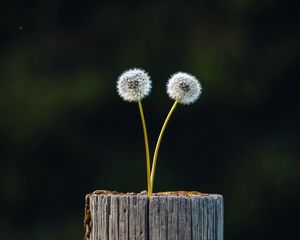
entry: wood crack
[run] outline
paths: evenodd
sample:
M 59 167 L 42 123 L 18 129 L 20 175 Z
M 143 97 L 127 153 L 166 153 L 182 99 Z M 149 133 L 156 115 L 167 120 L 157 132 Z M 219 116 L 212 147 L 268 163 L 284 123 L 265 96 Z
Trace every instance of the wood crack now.
M 146 194 L 121 194 L 102 191 L 86 195 L 84 217 L 84 240 L 223 240 L 223 214 L 224 216 L 223 198 L 221 195 L 211 194 L 177 194 L 160 194 L 154 195 L 149 199 Z

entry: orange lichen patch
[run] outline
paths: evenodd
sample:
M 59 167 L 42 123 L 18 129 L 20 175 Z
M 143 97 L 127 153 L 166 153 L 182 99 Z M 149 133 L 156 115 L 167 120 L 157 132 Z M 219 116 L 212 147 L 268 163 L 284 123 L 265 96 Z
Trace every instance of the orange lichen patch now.
M 132 192 L 125 193 L 116 191 L 104 190 L 97 190 L 92 193 L 90 194 L 103 195 L 147 195 L 147 191 L 142 191 L 138 193 Z
M 173 196 L 184 196 L 189 197 L 195 195 L 205 196 L 209 196 L 209 194 L 196 191 L 165 191 L 167 192 L 163 192 L 153 193 L 153 196 L 168 196 L 166 195 Z M 143 191 L 139 193 L 129 192 L 131 193 L 124 193 L 116 191 L 104 190 L 97 190 L 92 193 L 92 194 L 101 195 L 145 195 L 148 193 L 145 191 Z
M 157 196 L 164 196 L 168 195 L 175 196 L 184 196 L 189 197 L 193 195 L 208 196 L 209 196 L 209 194 L 203 193 L 196 191 L 171 191 L 167 192 L 161 192 L 155 193 L 152 195 Z
M 90 208 L 89 195 L 87 195 L 85 200 L 84 217 L 84 225 L 83 223 L 84 231 L 84 238 L 82 239 L 86 240 L 89 240 L 89 238 L 91 231 L 91 215 Z
M 123 195 L 124 193 L 119 192 L 115 191 L 105 190 L 97 190 L 93 192 L 93 194 L 102 195 Z

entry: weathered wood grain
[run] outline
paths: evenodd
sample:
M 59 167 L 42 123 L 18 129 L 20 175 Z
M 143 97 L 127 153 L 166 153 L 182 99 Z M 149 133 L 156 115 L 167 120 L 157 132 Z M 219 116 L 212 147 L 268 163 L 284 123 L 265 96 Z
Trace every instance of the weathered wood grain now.
M 223 240 L 223 210 L 223 196 L 214 194 L 176 194 L 172 193 L 168 194 L 154 194 L 149 200 L 146 194 L 134 194 L 130 193 L 126 194 L 110 193 L 100 191 L 87 195 L 84 225 L 85 229 L 85 236 L 84 240 Z
M 223 199 L 221 195 L 199 195 L 183 196 L 174 196 L 170 195 L 164 196 L 154 196 L 150 199 L 149 208 L 149 232 L 150 240 L 223 240 Z

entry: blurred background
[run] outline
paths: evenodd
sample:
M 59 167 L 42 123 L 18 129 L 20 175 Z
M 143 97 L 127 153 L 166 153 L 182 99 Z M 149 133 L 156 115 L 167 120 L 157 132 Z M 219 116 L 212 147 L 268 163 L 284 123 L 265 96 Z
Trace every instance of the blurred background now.
M 187 106 L 178 106 L 169 124 L 161 146 L 156 175 L 154 191 L 183 190 L 197 190 L 202 192 L 223 194 L 225 201 L 225 239 L 235 240 L 242 239 L 292 239 L 297 232 L 299 215 L 300 189 L 299 73 L 300 51 L 299 5 L 294 1 L 273 1 L 231 0 L 199 1 L 192 3 L 177 1 L 150 3 L 138 1 L 117 2 L 40 0 L 31 1 L 2 0 L 0 11 L 1 26 L 0 52 L 0 239 L 63 240 L 83 239 L 82 221 L 85 195 L 97 189 L 137 192 L 146 189 L 146 175 L 143 136 L 137 104 L 123 102 L 116 92 L 116 79 L 123 71 L 133 67 L 140 67 L 149 72 L 153 81 L 153 90 L 151 95 L 143 101 L 149 132 L 150 147 L 153 151 L 163 121 L 172 104 L 165 91 L 166 82 L 170 75 L 178 71 L 186 71 L 198 77 L 203 85 L 203 93 L 197 103 Z

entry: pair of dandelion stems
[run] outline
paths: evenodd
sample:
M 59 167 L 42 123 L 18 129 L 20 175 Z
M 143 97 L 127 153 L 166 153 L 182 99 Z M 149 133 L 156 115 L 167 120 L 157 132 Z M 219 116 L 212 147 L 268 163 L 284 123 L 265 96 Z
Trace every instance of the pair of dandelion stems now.
M 148 197 L 151 197 L 153 190 L 155 171 L 157 162 L 158 154 L 160 146 L 163 136 L 164 133 L 170 118 L 176 107 L 178 103 L 178 101 L 176 100 L 166 118 L 159 135 L 156 146 L 153 158 L 151 173 L 151 176 L 150 173 L 150 156 L 148 138 L 146 124 L 141 101 L 138 101 L 139 108 L 143 127 L 146 156 L 147 176 L 148 193 Z
M 150 155 L 148 137 L 145 119 L 141 100 L 151 92 L 152 84 L 149 75 L 142 69 L 135 68 L 127 71 L 120 75 L 117 84 L 117 90 L 119 94 L 125 101 L 132 102 L 137 102 L 139 107 L 143 129 L 146 154 L 147 185 L 148 189 L 148 196 L 151 197 L 153 190 L 155 172 L 160 145 L 166 128 L 170 118 L 178 103 L 185 104 L 189 104 L 195 102 L 198 98 L 201 92 L 201 85 L 195 77 L 189 74 L 182 72 L 175 73 L 168 81 L 167 86 L 167 92 L 171 99 L 175 100 L 175 101 L 163 125 L 157 141 L 156 147 L 154 153 L 152 165 L 152 169 L 149 168 L 151 167 L 150 160 Z

